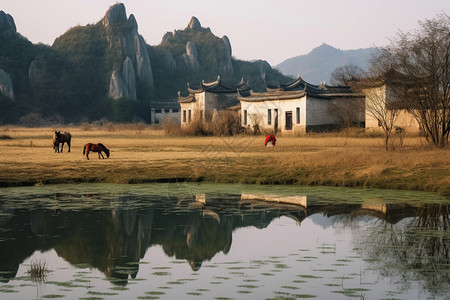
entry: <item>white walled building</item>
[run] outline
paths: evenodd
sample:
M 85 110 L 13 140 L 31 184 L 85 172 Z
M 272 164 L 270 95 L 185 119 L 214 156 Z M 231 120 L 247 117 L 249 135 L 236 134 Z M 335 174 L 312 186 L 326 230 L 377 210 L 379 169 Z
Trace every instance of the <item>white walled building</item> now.
M 394 103 L 397 101 L 396 94 L 393 90 L 395 86 L 404 84 L 406 80 L 403 75 L 393 70 L 391 70 L 378 78 L 366 78 L 363 82 L 359 83 L 364 94 L 365 94 L 366 101 L 365 120 L 366 118 L 365 128 L 370 130 L 383 131 L 381 125 L 369 110 L 370 106 L 379 113 L 385 112 L 389 111 L 389 103 Z M 420 128 L 419 124 L 414 116 L 405 109 L 400 109 L 394 125 L 396 129 L 401 129 L 407 132 L 419 132 Z
M 215 111 L 218 112 L 239 104 L 237 97 L 237 91 L 239 90 L 248 91 L 249 89 L 242 79 L 237 85 L 228 85 L 223 82 L 219 75 L 217 80 L 209 83 L 202 82 L 200 88 L 196 89 L 191 88 L 188 83 L 189 96 L 182 97 L 180 91 L 179 93 L 178 99 L 181 109 L 181 128 L 185 127 L 195 120 L 203 120 L 211 122 Z
M 349 87 L 339 86 L 328 86 L 322 83 L 320 86 L 309 84 L 299 77 L 288 84 L 281 84 L 275 88 L 266 87 L 266 92 L 256 93 L 252 91 L 240 91 L 238 96 L 241 106 L 241 122 L 242 126 L 251 129 L 256 125 L 262 131 L 269 133 L 302 133 L 313 131 L 329 130 L 340 126 L 341 119 L 338 114 L 333 111 L 335 107 L 345 104 L 350 101 L 364 101 L 364 95 L 353 93 Z M 360 124 L 364 124 L 364 112 L 361 106 L 356 113 L 355 122 Z
M 180 106 L 176 99 L 164 99 L 166 100 L 152 101 L 150 103 L 150 124 L 164 124 L 167 119 L 171 119 L 175 124 L 180 124 Z

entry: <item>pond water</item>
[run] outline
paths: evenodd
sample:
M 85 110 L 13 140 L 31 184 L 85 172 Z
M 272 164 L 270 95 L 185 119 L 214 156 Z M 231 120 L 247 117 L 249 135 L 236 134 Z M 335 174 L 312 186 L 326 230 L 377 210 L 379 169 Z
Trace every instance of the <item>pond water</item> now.
M 0 189 L 0 299 L 46 299 L 50 298 L 89 299 L 296 299 L 303 298 L 336 299 L 447 299 L 450 294 L 450 238 L 449 201 L 432 193 L 362 189 L 172 183 L 168 184 L 118 185 L 102 184 L 58 185 Z M 42 273 L 33 273 L 40 265 Z

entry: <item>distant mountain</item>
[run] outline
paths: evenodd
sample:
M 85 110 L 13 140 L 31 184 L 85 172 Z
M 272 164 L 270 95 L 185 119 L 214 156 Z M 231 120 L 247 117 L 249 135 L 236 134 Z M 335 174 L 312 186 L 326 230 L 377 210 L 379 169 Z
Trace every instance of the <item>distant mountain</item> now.
M 273 67 L 286 75 L 295 77 L 299 75 L 306 81 L 313 84 L 318 84 L 323 81 L 329 82 L 331 73 L 337 68 L 349 64 L 355 65 L 365 70 L 368 69 L 371 57 L 376 52 L 376 48 L 369 48 L 353 50 L 340 50 L 324 43 L 320 46 L 314 49 L 306 55 L 301 55 L 288 59 Z

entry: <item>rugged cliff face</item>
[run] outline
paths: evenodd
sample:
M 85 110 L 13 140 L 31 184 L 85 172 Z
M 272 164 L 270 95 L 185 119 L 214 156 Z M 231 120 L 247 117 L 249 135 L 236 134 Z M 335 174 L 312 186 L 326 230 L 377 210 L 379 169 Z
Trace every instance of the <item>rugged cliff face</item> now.
M 160 98 L 166 97 L 176 90 L 181 91 L 185 90 L 187 81 L 197 87 L 201 81 L 214 81 L 219 74 L 226 82 L 237 83 L 243 78 L 252 84 L 252 88 L 256 91 L 264 90 L 266 81 L 286 82 L 290 80 L 275 70 L 265 61 L 247 62 L 233 59 L 231 42 L 227 36 L 219 37 L 215 36 L 209 28 L 202 27 L 200 20 L 192 16 L 186 28 L 167 33 L 163 36 L 160 44 L 150 48 L 150 55 L 154 63 L 155 84 L 158 88 Z
M 136 100 L 136 83 L 135 70 L 131 60 L 128 56 L 123 63 L 122 74 L 115 70 L 113 72 L 111 76 L 109 88 L 109 96 L 114 95 L 116 99 L 120 98 L 124 98 L 132 100 Z
M 0 69 L 0 93 L 5 96 L 11 99 L 14 99 L 14 90 L 12 81 L 10 75 L 2 69 Z M 16 32 L 16 28 L 14 20 L 11 15 L 4 13 L 6 12 L 0 11 L 0 32 L 7 31 L 11 31 Z
M 13 84 L 10 75 L 4 71 L 5 70 L 0 69 L 0 94 L 1 94 L 11 99 L 14 99 L 14 93 Z
M 136 86 L 138 81 L 152 91 L 154 87 L 152 67 L 143 37 L 138 32 L 138 26 L 135 17 L 131 14 L 127 20 L 125 6 L 121 3 L 112 6 L 107 12 L 102 21 L 102 25 L 105 27 L 110 50 L 117 51 L 117 57 L 123 57 L 123 65 L 118 65 L 118 68 L 112 71 L 109 90 L 109 97 L 116 99 L 119 98 L 127 98 L 135 101 L 137 93 Z
M 196 47 L 194 43 L 190 41 L 188 41 L 186 45 L 186 51 L 182 56 L 185 63 L 189 70 L 193 72 L 197 72 L 199 71 L 198 52 Z
M 227 36 L 219 38 L 214 35 L 209 28 L 202 27 L 200 22 L 196 17 L 192 17 L 187 26 L 184 30 L 176 30 L 173 32 L 167 32 L 163 37 L 160 46 L 166 50 L 165 59 L 167 59 L 167 63 L 171 68 L 180 66 L 180 63 L 190 72 L 196 74 L 211 70 L 224 75 L 232 76 L 234 72 L 231 55 L 232 51 L 230 42 Z M 180 53 L 178 51 L 184 47 L 184 52 Z
M 220 70 L 225 73 L 234 73 L 232 62 L 232 51 L 231 44 L 227 36 L 223 36 L 222 39 L 225 45 L 226 55 L 225 54 L 225 59 L 222 65 L 221 66 Z
M 3 11 L 0 11 L 0 32 L 2 31 L 11 30 L 15 32 L 16 32 L 16 26 L 13 18 L 11 15 L 7 14 Z
M 138 23 L 132 14 L 127 17 L 125 6 L 119 3 L 110 7 L 104 16 L 95 24 L 75 26 L 57 38 L 52 46 L 41 44 L 35 45 L 16 32 L 16 26 L 12 17 L 0 10 L 0 122 L 19 123 L 20 119 L 32 113 L 39 116 L 44 120 L 63 120 L 63 122 L 76 122 L 106 119 L 117 122 L 129 122 L 134 119 L 149 120 L 149 102 L 176 98 L 178 91 L 184 91 L 188 82 L 196 86 L 203 80 L 207 82 L 215 80 L 219 76 L 231 84 L 239 82 L 243 77 L 257 92 L 265 87 L 264 80 L 274 80 L 278 82 L 287 82 L 286 78 L 263 61 L 249 62 L 233 59 L 231 43 L 226 35 L 221 38 L 214 35 L 209 28 L 204 28 L 196 17 L 192 17 L 186 28 L 165 33 L 160 45 L 148 46 L 138 31 Z

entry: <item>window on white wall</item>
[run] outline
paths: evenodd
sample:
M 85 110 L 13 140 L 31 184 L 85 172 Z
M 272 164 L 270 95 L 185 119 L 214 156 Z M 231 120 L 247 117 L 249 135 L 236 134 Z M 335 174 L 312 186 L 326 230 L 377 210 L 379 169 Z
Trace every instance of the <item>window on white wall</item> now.
M 268 114 L 267 124 L 270 125 L 271 125 L 272 121 L 272 118 L 271 109 L 269 109 L 267 110 Z
M 244 125 L 247 125 L 247 110 L 244 110 Z
M 296 110 L 296 124 L 300 124 L 300 107 L 297 107 Z

